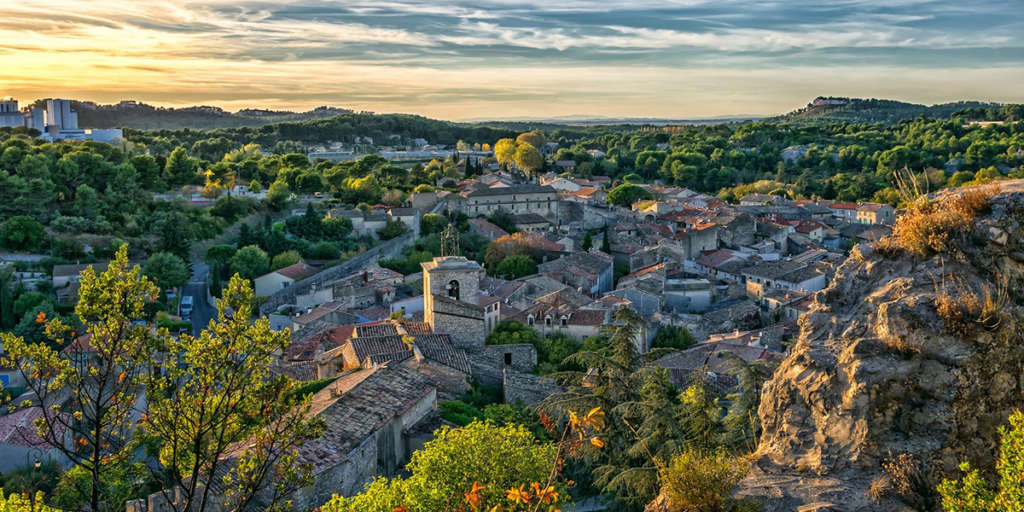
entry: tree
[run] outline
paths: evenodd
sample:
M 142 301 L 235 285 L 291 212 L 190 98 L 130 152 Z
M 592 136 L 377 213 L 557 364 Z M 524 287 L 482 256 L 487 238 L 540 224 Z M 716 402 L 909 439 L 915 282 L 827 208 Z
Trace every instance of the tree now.
M 166 352 L 182 355 L 182 361 L 169 357 L 149 384 L 151 400 L 145 435 L 159 442 L 159 459 L 161 466 L 156 476 L 182 490 L 181 501 L 168 500 L 175 512 L 215 510 L 211 490 L 223 481 L 226 510 L 247 510 L 261 491 L 265 510 L 278 510 L 287 494 L 310 482 L 310 468 L 297 464 L 298 448 L 305 441 L 319 437 L 323 430 L 322 420 L 309 418 L 309 394 L 295 399 L 296 384 L 282 376 L 274 377 L 270 370 L 276 354 L 289 344 L 287 331 L 272 331 L 266 317 L 251 322 L 253 293 L 247 281 L 237 275 L 232 278 L 218 303 L 218 319 L 197 337 L 185 335 L 167 340 Z
M 266 196 L 267 202 L 276 210 L 281 210 L 288 201 L 291 195 L 291 191 L 287 183 L 278 179 L 272 183 Z
M 610 255 L 611 251 L 611 246 L 609 238 L 609 233 L 608 228 L 605 228 L 603 235 L 601 248 L 600 250 Z
M 27 343 L 24 338 L 11 334 L 1 334 L 5 351 L 3 363 L 21 373 L 39 405 L 38 435 L 49 445 L 89 473 L 87 493 L 89 509 L 97 511 L 123 507 L 121 503 L 109 503 L 103 493 L 102 475 L 133 456 L 130 440 L 137 394 L 151 365 L 154 344 L 167 333 L 153 334 L 147 324 L 146 303 L 155 300 L 159 289 L 142 275 L 139 266 L 130 267 L 126 247 L 122 245 L 104 273 L 97 275 L 91 267 L 83 271 L 75 313 L 85 326 L 84 337 L 70 351 L 71 357 L 62 357 L 59 352 L 47 344 Z M 59 318 L 50 319 L 40 315 L 36 321 L 46 325 L 46 334 L 51 342 L 59 346 L 78 334 Z M 65 431 L 71 433 L 71 447 L 66 444 Z
M 427 213 L 421 218 L 420 229 L 421 235 L 425 236 L 434 233 L 439 233 L 445 229 L 449 222 L 449 221 L 445 216 L 437 214 Z
M 494 146 L 494 151 L 495 157 L 500 165 L 506 166 L 515 160 L 516 149 L 517 145 L 514 139 L 508 138 L 504 138 L 497 141 Z
M 8 249 L 15 250 L 32 250 L 38 248 L 46 238 L 46 234 L 44 226 L 32 217 L 26 216 L 17 216 L 7 219 L 0 227 L 0 245 Z
M 497 325 L 493 331 L 487 335 L 486 342 L 487 345 L 519 344 L 528 344 L 537 345 L 539 338 L 536 332 L 528 326 L 516 320 L 502 320 Z
M 582 242 L 581 249 L 584 251 L 589 251 L 593 246 L 592 235 L 590 231 L 587 231 Z
M 669 348 L 681 350 L 686 349 L 694 345 L 696 341 L 693 335 L 684 327 L 667 324 L 659 327 L 652 341 L 652 348 Z
M 227 266 L 230 260 L 238 250 L 231 245 L 219 244 L 210 247 L 207 251 L 204 260 L 211 265 L 220 265 L 222 268 Z M 243 224 L 243 226 L 249 227 L 248 226 Z
M 646 190 L 638 185 L 626 183 L 616 187 L 608 193 L 606 199 L 608 203 L 618 206 L 628 207 L 637 201 L 651 198 L 650 193 Z
M 520 143 L 515 151 L 514 157 L 516 165 L 527 174 L 531 175 L 542 168 L 544 164 L 543 158 L 538 150 L 533 146 L 527 143 Z
M 164 169 L 164 180 L 173 185 L 178 185 L 190 183 L 195 179 L 196 162 L 188 156 L 187 150 L 182 146 L 177 146 L 171 153 L 167 159 Z
M 490 422 L 477 421 L 460 428 L 443 427 L 435 432 L 435 438 L 414 453 L 407 469 L 411 475 L 407 478 L 379 479 L 369 484 L 361 494 L 348 498 L 336 496 L 319 510 L 323 512 L 391 512 L 395 510 L 438 511 L 452 510 L 451 505 L 462 502 L 466 493 L 473 493 L 477 497 L 476 510 L 490 510 L 494 506 L 507 504 L 508 490 L 526 487 L 530 482 L 548 482 L 552 465 L 555 461 L 557 449 L 553 443 L 538 443 L 532 433 L 521 425 L 497 426 Z
M 385 226 L 378 230 L 378 235 L 381 240 L 391 240 L 408 232 L 409 230 L 404 222 L 397 220 L 388 220 L 385 225 Z
M 513 254 L 503 259 L 497 267 L 495 273 L 502 278 L 510 280 L 530 275 L 536 274 L 537 270 L 537 265 L 535 261 L 528 256 L 521 254 Z
M 523 133 L 517 136 L 516 141 L 519 144 L 528 144 L 535 148 L 539 148 L 543 147 L 546 141 L 544 135 L 540 132 L 535 130 Z
M 1024 481 L 1019 476 L 1024 473 L 1024 413 L 1018 410 L 1010 414 L 1008 426 L 1000 427 L 999 432 L 1001 438 L 999 454 L 996 464 L 996 473 L 999 478 L 996 489 L 992 487 L 979 470 L 971 468 L 970 464 L 965 462 L 960 465 L 960 470 L 966 474 L 961 480 L 945 480 L 937 487 L 942 499 L 943 510 L 947 512 L 1007 512 L 1024 510 Z
M 0 269 L 0 330 L 5 330 L 13 327 L 17 311 L 18 300 L 34 294 L 23 294 L 16 299 L 16 293 L 15 286 L 16 281 L 13 267 L 7 266 Z M 42 301 L 31 304 L 31 308 L 37 305 Z
M 270 270 L 277 270 L 301 262 L 301 255 L 296 250 L 289 250 L 275 255 L 270 266 Z
M 502 236 L 487 245 L 484 261 L 487 268 L 495 271 L 500 263 L 508 257 L 516 254 L 528 256 L 536 261 L 540 259 L 542 254 L 541 245 L 541 238 L 538 234 L 521 232 Z
M 229 264 L 231 270 L 245 278 L 250 280 L 265 274 L 268 270 L 270 263 L 267 253 L 258 247 L 253 245 L 249 245 L 238 250 L 230 259 Z
M 160 288 L 165 289 L 173 288 L 185 284 L 189 277 L 189 272 L 186 263 L 179 257 L 173 254 L 166 252 L 157 252 L 150 256 L 146 261 L 143 267 L 143 275 L 152 279 Z

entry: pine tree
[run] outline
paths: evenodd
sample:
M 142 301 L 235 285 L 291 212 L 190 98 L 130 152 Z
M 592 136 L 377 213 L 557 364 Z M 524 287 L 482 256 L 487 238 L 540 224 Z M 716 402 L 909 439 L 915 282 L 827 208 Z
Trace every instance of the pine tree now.
M 611 253 L 611 245 L 610 243 L 608 229 L 606 228 L 603 234 L 603 238 L 601 248 L 602 251 L 609 254 Z
M 584 251 L 589 251 L 593 247 L 592 234 L 588 231 L 585 235 L 582 243 L 581 248 Z

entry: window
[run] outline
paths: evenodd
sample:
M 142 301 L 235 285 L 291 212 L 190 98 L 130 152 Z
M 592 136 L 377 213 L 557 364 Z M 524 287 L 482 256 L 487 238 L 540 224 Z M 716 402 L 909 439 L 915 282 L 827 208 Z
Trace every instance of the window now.
M 505 353 L 504 354 L 504 363 L 507 367 L 508 366 L 512 364 L 512 354 L 513 353 L 507 352 Z
M 552 321 L 550 316 L 546 316 L 545 319 L 545 325 L 547 326 L 551 326 Z
M 460 300 L 460 296 L 459 283 L 457 280 L 451 280 L 446 287 L 447 295 L 455 300 Z
M 531 315 L 527 317 L 528 323 L 528 324 L 530 327 L 534 327 L 535 323 L 535 318 Z
M 562 327 L 566 327 L 567 325 L 567 318 L 566 316 L 562 316 L 561 319 L 561 325 Z

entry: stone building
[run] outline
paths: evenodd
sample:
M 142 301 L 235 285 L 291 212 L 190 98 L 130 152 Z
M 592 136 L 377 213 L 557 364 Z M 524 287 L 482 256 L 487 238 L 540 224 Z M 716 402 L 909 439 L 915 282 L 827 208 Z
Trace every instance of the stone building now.
M 404 465 L 420 442 L 411 435 L 418 425 L 427 420 L 437 407 L 437 389 L 430 378 L 395 363 L 347 373 L 313 396 L 311 414 L 325 420 L 327 427 L 321 438 L 305 443 L 301 448 L 298 463 L 313 464 L 314 483 L 298 491 L 294 497 L 296 509 L 311 509 L 323 504 L 335 494 L 350 496 L 362 491 L 364 485 L 377 475 L 394 476 Z
M 421 264 L 423 272 L 424 318 L 434 332 L 450 334 L 456 347 L 463 348 L 475 348 L 483 346 L 486 335 L 485 310 L 480 305 L 479 283 L 484 274 L 483 268 L 477 263 L 461 256 L 442 256 Z
M 517 185 L 506 187 L 481 188 L 474 190 L 453 205 L 460 211 L 471 217 L 486 216 L 500 210 L 511 214 L 534 213 L 549 219 L 556 218 L 558 209 L 557 191 L 550 187 L 534 185 Z

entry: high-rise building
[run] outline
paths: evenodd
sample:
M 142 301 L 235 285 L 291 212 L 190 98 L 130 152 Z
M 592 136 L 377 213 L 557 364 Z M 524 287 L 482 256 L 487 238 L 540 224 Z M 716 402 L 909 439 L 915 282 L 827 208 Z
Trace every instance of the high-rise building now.
M 45 111 L 43 108 L 33 107 L 29 111 L 24 118 L 24 125 L 28 128 L 37 130 L 42 133 L 46 130 L 45 121 Z
M 55 99 L 47 100 L 45 124 L 48 132 L 55 133 L 64 130 L 78 130 L 78 123 L 77 112 L 71 110 L 71 105 L 70 100 Z
M 24 121 L 23 116 L 19 109 L 17 100 L 11 99 L 2 99 L 0 102 L 0 127 L 16 127 L 24 125 Z

